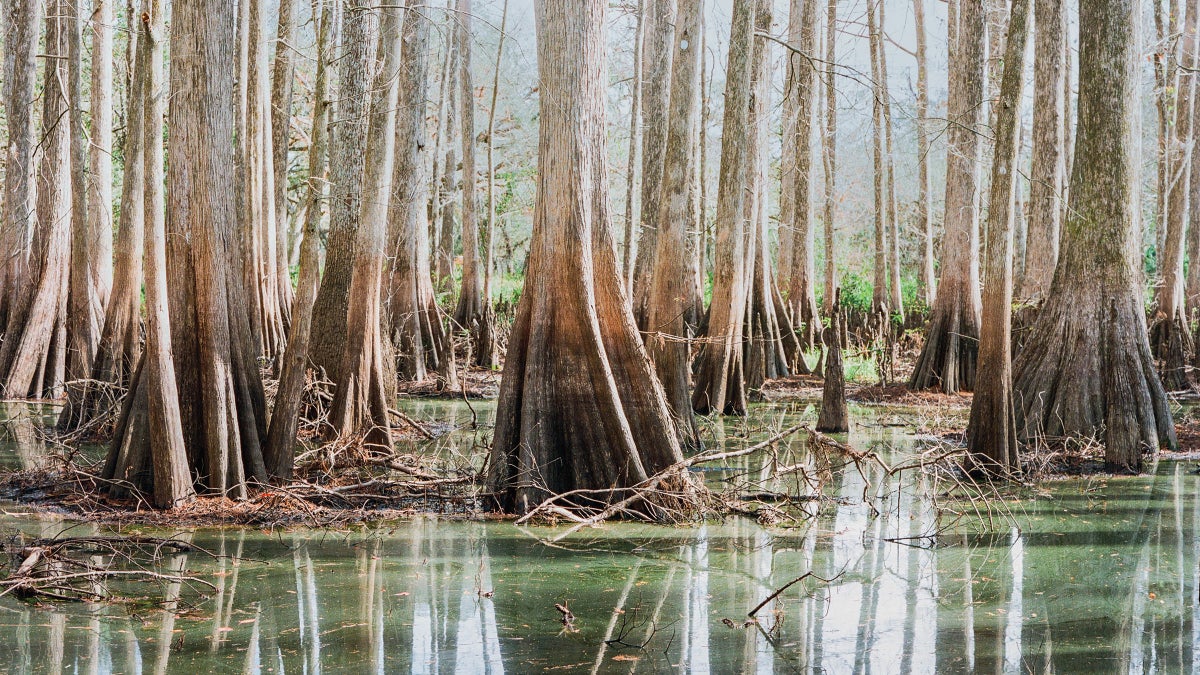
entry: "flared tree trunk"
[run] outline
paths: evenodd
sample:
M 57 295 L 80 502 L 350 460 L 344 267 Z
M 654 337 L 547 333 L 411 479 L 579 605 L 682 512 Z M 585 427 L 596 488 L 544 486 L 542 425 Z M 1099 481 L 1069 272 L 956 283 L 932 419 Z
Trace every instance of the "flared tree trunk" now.
M 1058 256 L 1062 211 L 1061 196 L 1065 181 L 1063 150 L 1065 139 L 1064 95 L 1066 34 L 1066 13 L 1063 0 L 1034 0 L 1034 73 L 1038 88 L 1038 104 L 1033 107 L 1029 213 L 1025 265 L 1017 299 L 1023 304 L 1041 304 L 1052 282 Z
M 1190 73 L 1179 74 L 1173 123 L 1168 128 L 1170 135 L 1163 160 L 1167 164 L 1166 234 L 1162 257 L 1159 262 L 1162 278 L 1155 295 L 1155 307 L 1151 324 L 1151 346 L 1160 365 L 1160 375 L 1167 390 L 1176 391 L 1189 388 L 1186 370 L 1188 353 L 1192 351 L 1192 337 L 1189 329 L 1185 300 L 1185 233 L 1188 228 L 1188 202 L 1190 183 L 1192 145 L 1194 140 L 1192 115 L 1193 77 Z M 1195 53 L 1198 7 L 1188 11 L 1182 38 L 1184 58 L 1188 60 Z M 1191 238 L 1195 241 L 1200 224 L 1193 221 Z M 1193 257 L 1192 267 L 1196 267 L 1200 262 Z
M 150 496 L 154 506 L 168 509 L 192 497 L 194 492 L 185 444 L 171 343 L 171 328 L 168 311 L 165 199 L 163 185 L 164 163 L 161 123 L 166 104 L 163 70 L 163 44 L 166 38 L 164 9 L 161 0 L 148 0 L 138 22 L 137 53 L 130 108 L 141 104 L 141 134 L 139 158 L 143 161 L 144 201 L 141 212 L 145 217 L 145 252 L 147 323 L 146 350 L 134 378 L 101 476 L 111 481 L 108 491 L 113 496 L 142 493 Z
M 71 253 L 67 295 L 67 341 L 66 385 L 69 408 L 77 408 L 82 401 L 98 346 L 104 313 L 98 277 L 100 268 L 106 268 L 108 276 L 103 281 L 106 293 L 111 281 L 111 224 L 106 233 L 109 244 L 106 249 L 97 238 L 98 233 L 89 215 L 89 169 L 82 107 L 83 33 L 83 4 L 77 0 L 72 0 L 69 10 L 68 87 L 72 103 L 68 116 L 71 132 Z M 95 258 L 103 254 L 108 256 L 103 265 Z
M 483 297 L 483 274 L 480 245 L 480 230 L 476 166 L 474 114 L 475 110 L 474 87 L 471 66 L 471 22 L 472 0 L 458 0 L 455 37 L 458 54 L 459 113 L 461 120 L 462 178 L 462 282 L 453 320 L 465 330 L 476 336 L 482 322 L 487 319 L 485 306 L 490 306 L 490 298 Z M 472 339 L 472 346 L 475 351 L 488 348 Z
M 670 110 L 664 111 L 668 124 L 659 215 L 655 219 L 659 224 L 654 267 L 650 276 L 651 290 L 647 307 L 646 346 L 665 393 L 684 447 L 699 447 L 699 437 L 692 409 L 689 385 L 689 351 L 686 321 L 688 293 L 691 282 L 687 257 L 679 253 L 689 248 L 692 169 L 696 160 L 694 127 L 699 118 L 700 56 L 699 58 L 702 0 L 680 0 L 674 29 L 676 36 L 670 83 Z
M 1156 452 L 1160 446 L 1175 447 L 1176 438 L 1168 401 L 1157 373 L 1147 337 L 1143 303 L 1134 190 L 1137 161 L 1132 119 L 1137 103 L 1137 73 L 1141 57 L 1137 32 L 1140 3 L 1130 0 L 1097 0 L 1080 5 L 1079 121 L 1070 187 L 1068 216 L 1064 224 L 1060 258 L 1049 295 L 1014 366 L 1014 402 L 1020 439 L 1098 437 L 1104 442 L 1106 463 L 1113 470 L 1140 470 L 1143 455 Z
M 1002 475 L 1020 473 L 1012 395 L 1012 319 L 1014 220 L 1018 183 L 1016 173 L 1019 150 L 1019 122 L 1022 97 L 1027 35 L 1030 21 L 1029 0 L 1012 0 L 999 95 L 996 106 L 994 154 L 987 226 L 987 258 L 983 294 L 984 322 L 980 335 L 979 368 L 989 375 L 978 380 L 972 403 L 968 434 L 968 466 L 975 470 Z
M 813 128 L 817 87 L 816 72 L 802 55 L 815 52 L 819 17 L 818 0 L 792 0 L 791 15 L 799 14 L 793 40 L 800 53 L 791 53 L 787 61 L 792 85 L 790 96 L 794 101 L 794 134 L 785 140 L 786 145 L 794 147 L 794 168 L 789 181 L 783 182 L 782 191 L 791 194 L 792 208 L 789 265 L 780 264 L 781 286 L 786 286 L 789 314 L 795 327 L 799 329 L 796 353 L 788 354 L 789 363 L 800 372 L 807 371 L 802 352 L 814 349 L 818 338 L 818 310 L 815 297 L 815 229 L 813 220 L 815 172 L 813 157 Z
M 112 290 L 108 300 L 98 346 L 89 381 L 83 384 L 82 395 L 78 400 L 69 399 L 58 421 L 59 429 L 72 429 L 90 422 L 98 415 L 106 414 L 113 402 L 113 387 L 118 392 L 129 389 L 132 376 L 141 354 L 141 298 L 143 279 L 145 184 L 145 164 L 143 144 L 145 134 L 144 107 L 144 73 L 131 73 L 128 85 L 123 150 L 124 168 Z M 142 57 L 136 54 L 138 29 L 131 32 L 128 45 L 132 63 Z
M 822 400 L 816 428 L 820 432 L 843 433 L 849 431 L 849 418 L 845 392 L 845 378 L 842 349 L 844 338 L 845 325 L 840 305 L 840 289 L 834 293 L 833 308 L 828 325 L 823 329 L 823 340 L 825 348 L 825 367 Z
M 633 305 L 639 328 L 646 329 L 647 307 L 652 289 L 652 274 L 655 267 L 657 242 L 662 224 L 658 221 L 663 197 L 664 166 L 669 123 L 667 116 L 671 97 L 672 57 L 675 50 L 676 14 L 676 0 L 646 0 L 645 13 L 643 20 L 643 53 L 641 79 L 642 155 L 640 213 L 637 237 L 637 252 L 633 275 Z
M 211 493 L 240 498 L 248 494 L 247 482 L 267 480 L 260 447 L 266 431 L 265 400 L 249 315 L 249 297 L 257 289 L 245 287 L 246 268 L 255 262 L 247 259 L 239 238 L 239 220 L 233 172 L 236 107 L 234 92 L 237 40 L 235 8 L 222 0 L 197 0 L 174 5 L 172 19 L 168 157 L 176 158 L 168 166 L 167 268 L 176 282 L 168 286 L 171 335 L 184 440 L 192 470 L 200 487 Z
M 46 7 L 45 52 L 55 57 L 46 60 L 41 90 L 43 102 L 40 142 L 42 149 L 37 178 L 36 226 L 32 237 L 27 269 L 20 287 L 15 287 L 15 300 L 0 349 L 0 382 L 5 395 L 11 397 L 58 396 L 65 378 L 67 292 L 71 242 L 71 166 L 68 86 L 69 10 L 64 0 L 55 0 Z
M 624 290 L 607 205 L 605 29 L 605 0 L 539 3 L 538 8 L 538 61 L 541 101 L 538 185 L 532 245 L 525 285 L 518 308 L 500 392 L 488 480 L 500 510 L 526 512 L 548 495 L 576 489 L 629 488 L 683 459 L 666 400 L 643 346 Z
M 20 305 L 30 274 L 32 241 L 37 222 L 35 156 L 35 100 L 39 35 L 42 13 L 42 0 L 22 0 L 8 5 L 10 14 L 3 30 L 5 75 L 3 86 L 4 109 L 7 125 L 5 153 L 5 175 L 2 208 L 3 218 L 0 222 L 0 251 L 4 252 L 0 258 L 0 328 L 7 343 L 23 326 L 25 316 L 19 316 L 16 324 L 12 322 L 14 315 L 21 314 Z M 8 365 L 0 346 L 0 378 L 4 377 Z
M 942 248 L 942 265 L 936 300 L 930 311 L 926 340 L 910 381 L 910 388 L 919 389 L 938 387 L 946 393 L 974 389 L 981 304 L 979 290 L 979 166 L 981 149 L 982 103 L 984 79 L 985 17 L 982 0 L 960 0 L 951 48 L 950 87 L 947 106 L 950 121 L 945 200 L 945 232 Z
M 428 181 L 426 175 L 426 109 L 430 23 L 427 5 L 419 2 L 410 5 L 405 14 L 395 137 L 394 170 L 391 182 L 392 193 L 388 211 L 389 286 L 387 296 L 387 321 L 396 354 L 396 372 L 405 379 L 418 381 L 426 379 L 426 368 L 437 372 L 445 384 L 456 382 L 451 344 L 436 303 L 431 274 L 427 199 Z
M 329 227 L 323 273 L 313 312 L 311 361 L 330 378 L 337 377 L 346 340 L 346 322 L 351 271 L 355 255 L 355 234 L 358 228 L 364 168 L 367 93 L 372 31 L 368 30 L 369 13 L 366 0 L 350 0 L 343 12 L 340 46 L 336 59 L 338 82 L 336 105 L 330 117 L 333 121 L 330 150 L 330 204 Z
M 301 244 L 300 263 L 292 323 L 283 359 L 279 385 L 264 448 L 264 462 L 270 477 L 279 480 L 290 480 L 293 470 L 300 406 L 309 364 L 313 310 L 320 279 L 320 251 L 319 230 L 327 176 L 328 118 L 330 105 L 328 89 L 328 72 L 333 18 L 332 3 L 325 3 L 320 14 L 317 31 L 317 60 L 313 94 L 314 104 L 308 161 L 307 206 Z
M 752 197 L 745 204 L 747 322 L 744 329 L 743 370 L 747 394 L 756 400 L 762 400 L 762 387 L 766 380 L 785 376 L 789 373 L 787 353 L 797 352 L 795 333 L 779 296 L 768 243 L 768 229 L 769 191 L 767 187 L 772 72 L 767 39 L 759 38 L 754 42 L 751 80 L 754 88 L 751 100 L 748 150 L 751 158 L 746 189 Z M 760 36 L 771 33 L 772 9 L 769 1 L 759 0 L 755 13 L 755 33 Z M 784 349 L 785 338 L 792 346 Z
M 386 252 L 387 220 L 394 160 L 396 105 L 401 58 L 403 8 L 390 4 L 377 6 L 380 16 L 379 67 L 372 83 L 368 118 L 363 189 L 349 296 L 346 339 L 330 419 L 333 433 L 339 436 L 362 434 L 365 444 L 379 448 L 391 448 L 388 392 L 390 388 L 384 376 L 385 362 L 392 354 L 385 353 L 382 331 L 382 276 Z
M 736 0 L 733 10 L 725 95 L 721 161 L 716 219 L 717 239 L 714 251 L 713 289 L 708 322 L 707 338 L 697 357 L 696 378 L 692 401 L 693 409 L 698 413 L 745 414 L 746 394 L 742 367 L 743 327 L 747 297 L 744 222 L 745 194 L 752 160 L 747 145 L 752 88 L 751 77 L 755 0 Z

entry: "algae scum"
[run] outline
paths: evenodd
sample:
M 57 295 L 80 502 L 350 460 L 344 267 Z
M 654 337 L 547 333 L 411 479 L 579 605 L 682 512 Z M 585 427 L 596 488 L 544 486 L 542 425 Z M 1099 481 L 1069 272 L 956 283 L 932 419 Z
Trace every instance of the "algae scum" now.
M 928 495 L 905 482 L 873 508 L 863 501 L 863 478 L 853 467 L 834 472 L 816 518 L 766 527 L 747 517 L 678 527 L 612 523 L 558 537 L 565 528 L 419 518 L 349 531 L 222 529 L 140 533 L 183 538 L 213 554 L 169 554 L 158 565 L 213 584 L 143 582 L 113 589 L 124 601 L 109 603 L 30 603 L 8 595 L 0 599 L 0 671 L 120 673 L 201 672 L 381 673 L 674 672 L 1187 672 L 1200 670 L 1200 501 L 1191 463 L 1160 462 L 1151 476 L 1052 482 L 1008 500 L 1010 517 L 985 514 L 958 519 L 945 530 Z M 914 438 L 887 421 L 904 417 L 904 411 L 855 408 L 850 444 L 896 460 L 912 454 Z M 96 526 L 28 512 L 6 503 L 2 526 L 34 536 L 110 534 Z M 811 417 L 812 411 L 756 406 L 748 439 L 729 426 L 727 445 L 755 442 L 780 425 Z M 47 451 L 31 435 L 10 432 L 0 446 L 4 465 L 27 466 Z M 461 403 L 416 402 L 405 409 L 420 419 L 467 425 L 473 414 Z M 769 458 L 753 456 L 704 475 L 714 485 L 752 474 Z M 466 452 L 474 439 L 462 433 L 443 440 L 442 452 Z M 808 572 L 813 574 L 766 603 L 751 624 L 746 614 L 783 586 Z M 8 417 L 36 414 L 38 410 L 9 405 Z M 804 438 L 796 435 L 787 450 L 802 453 Z M 491 407 L 475 404 L 484 427 Z

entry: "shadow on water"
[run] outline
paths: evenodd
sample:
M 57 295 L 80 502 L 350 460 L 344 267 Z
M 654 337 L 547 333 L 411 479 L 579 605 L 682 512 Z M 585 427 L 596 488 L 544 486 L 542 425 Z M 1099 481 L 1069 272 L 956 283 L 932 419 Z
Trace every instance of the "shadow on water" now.
M 910 489 L 894 494 L 877 517 L 861 501 L 863 482 L 854 470 L 837 472 L 825 488 L 836 500 L 796 527 L 764 527 L 743 517 L 682 528 L 617 523 L 579 532 L 547 545 L 555 529 L 422 518 L 345 532 L 298 531 L 272 534 L 248 529 L 194 530 L 182 536 L 219 556 L 174 555 L 161 565 L 209 580 L 217 587 L 204 595 L 177 583 L 129 590 L 143 602 L 38 606 L 0 597 L 0 672 L 164 673 L 169 672 L 770 672 L 1197 672 L 1200 640 L 1200 505 L 1196 479 L 1183 464 L 1161 463 L 1155 475 L 1106 481 L 1062 481 L 1044 486 L 1045 495 L 1018 503 L 1018 528 L 983 535 L 968 528 L 941 536 L 935 546 L 900 545 L 934 529 L 928 502 Z M 736 447 L 812 415 L 812 410 L 757 407 L 748 426 L 735 421 L 714 430 L 710 443 Z M 2 525 L 41 536 L 92 533 L 93 526 L 26 514 L 8 504 Z M 911 450 L 912 438 L 893 426 L 857 425 L 848 442 L 901 454 Z M 463 427 L 473 419 L 464 404 L 422 401 L 405 404 L 406 412 L 426 421 Z M 9 467 L 37 461 L 44 448 L 10 426 L 0 448 Z M 756 475 L 765 459 L 752 456 L 705 476 L 711 482 Z M 787 589 L 758 612 L 759 624 L 746 625 L 747 612 L 788 582 L 810 571 L 831 583 L 810 578 Z M 468 454 L 476 439 L 468 432 L 444 437 L 438 451 Z M 473 402 L 482 437 L 490 436 L 491 404 Z M 796 436 L 780 452 L 803 459 L 805 442 Z M 555 604 L 567 607 L 575 619 L 565 626 Z M 856 419 L 871 421 L 876 412 L 858 409 Z

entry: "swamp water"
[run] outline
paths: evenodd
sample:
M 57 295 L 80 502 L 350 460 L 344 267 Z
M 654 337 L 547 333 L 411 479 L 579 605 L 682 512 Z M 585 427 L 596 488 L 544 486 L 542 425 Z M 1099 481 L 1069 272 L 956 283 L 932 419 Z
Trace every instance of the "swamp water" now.
M 1161 462 L 1153 475 L 1126 479 L 1084 479 L 1044 484 L 1036 497 L 1010 502 L 1015 521 L 1000 520 L 987 534 L 967 517 L 932 542 L 918 537 L 938 529 L 930 500 L 904 488 L 880 503 L 878 518 L 862 501 L 863 479 L 852 466 L 833 475 L 820 516 L 790 527 L 763 527 L 744 517 L 679 528 L 611 523 L 551 541 L 565 529 L 423 518 L 345 531 L 266 531 L 233 528 L 138 532 L 160 536 L 178 535 L 220 556 L 176 555 L 163 560 L 164 570 L 184 570 L 216 587 L 141 584 L 124 592 L 145 594 L 148 603 L 32 605 L 8 596 L 0 599 L 0 672 L 162 673 L 167 672 L 329 673 L 734 672 L 922 673 L 935 672 L 1200 672 L 1200 491 L 1190 463 Z M 908 418 L 908 410 L 854 408 L 850 445 L 875 449 L 891 461 L 913 453 L 913 437 L 890 423 Z M 0 417 L 18 420 L 0 440 L 0 465 L 29 466 L 44 452 L 21 421 L 41 411 L 9 404 Z M 12 503 L 0 505 L 0 526 L 42 536 L 101 532 L 93 525 L 28 513 Z M 740 447 L 814 414 L 808 407 L 755 407 L 749 426 L 764 429 L 741 438 L 730 422 L 728 448 Z M 404 408 L 418 419 L 468 426 L 473 414 L 461 403 L 410 402 Z M 762 469 L 764 458 L 750 456 L 725 469 L 704 472 L 714 487 Z M 760 626 L 743 626 L 748 612 L 782 586 L 811 570 L 816 575 L 790 587 L 759 611 Z M 442 453 L 467 452 L 473 437 L 457 433 L 442 442 Z M 575 619 L 564 627 L 555 603 L 567 605 Z M 480 424 L 490 421 L 491 405 L 475 404 Z M 783 444 L 802 453 L 802 434 Z

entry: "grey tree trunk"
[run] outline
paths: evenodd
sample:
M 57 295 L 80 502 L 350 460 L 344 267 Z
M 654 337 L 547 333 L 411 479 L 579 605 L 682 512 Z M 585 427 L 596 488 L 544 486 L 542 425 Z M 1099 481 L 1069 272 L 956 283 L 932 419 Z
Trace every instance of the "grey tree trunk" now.
M 825 59 L 826 63 L 825 82 L 825 122 L 823 132 L 823 159 L 825 194 L 823 207 L 825 268 L 824 272 L 823 309 L 825 316 L 832 316 L 835 294 L 838 283 L 835 255 L 835 238 L 837 207 L 837 141 L 837 85 L 836 74 L 837 54 L 836 50 L 837 36 L 837 10 L 838 0 L 828 0 L 826 14 Z
M 1028 233 L 1024 273 L 1017 299 L 1023 304 L 1036 304 L 1043 301 L 1052 281 L 1057 261 L 1061 228 L 1062 196 L 1065 180 L 1063 149 L 1065 142 L 1064 94 L 1066 35 L 1064 0 L 1034 0 L 1035 50 L 1034 63 L 1035 79 L 1038 83 L 1038 105 L 1033 107 L 1032 156 L 1030 172 L 1030 205 L 1028 217 Z
M 945 233 L 942 248 L 942 265 L 936 301 L 931 309 L 926 340 L 909 385 L 916 390 L 937 387 L 946 393 L 973 389 L 975 381 L 981 302 L 979 291 L 979 168 L 982 145 L 982 108 L 984 81 L 985 11 L 981 0 L 960 0 L 951 48 L 950 87 L 947 106 L 950 122 L 945 204 Z
M 1002 475 L 1020 473 L 1012 392 L 1012 319 L 1014 224 L 1019 146 L 1019 128 L 1027 36 L 1030 21 L 1029 0 L 1012 0 L 999 95 L 996 106 L 994 155 L 987 227 L 987 260 L 984 282 L 983 305 L 987 319 L 980 332 L 979 367 L 989 376 L 978 380 L 972 403 L 968 435 L 968 466 L 975 470 Z
M 922 239 L 922 260 L 920 269 L 921 297 L 927 309 L 932 306 L 936 297 L 936 274 L 934 266 L 934 229 L 932 219 L 932 191 L 929 169 L 929 154 L 930 150 L 928 120 L 929 115 L 927 42 L 924 0 L 913 0 L 916 42 L 917 79 L 916 102 L 916 123 L 918 178 L 917 227 Z
M 651 289 L 651 276 L 655 262 L 657 238 L 661 224 L 657 220 L 660 214 L 663 185 L 663 176 L 668 128 L 667 111 L 670 105 L 672 68 L 671 61 L 674 50 L 676 0 L 646 0 L 644 21 L 642 73 L 641 114 L 643 128 L 641 146 L 642 156 L 640 214 L 637 238 L 637 252 L 633 275 L 633 295 L 634 311 L 639 327 L 644 329 L 646 325 L 646 309 Z
M 743 326 L 747 302 L 744 220 L 745 189 L 752 166 L 747 142 L 749 126 L 755 0 L 736 0 L 733 9 L 726 83 L 720 172 L 716 220 L 717 240 L 714 252 L 714 279 L 708 326 L 708 338 L 697 357 L 696 378 L 692 401 L 693 409 L 698 413 L 745 414 L 746 394 L 742 366 Z
M 361 434 L 367 447 L 391 449 L 392 445 L 388 412 L 388 384 L 384 377 L 384 363 L 392 354 L 385 353 L 382 331 L 382 275 L 386 253 L 387 219 L 394 159 L 396 104 L 401 57 L 403 9 L 392 3 L 375 7 L 380 14 L 379 68 L 372 81 L 365 156 L 365 167 L 359 224 L 355 242 L 355 257 L 348 297 L 347 336 L 330 417 L 332 432 L 338 436 Z
M 389 223 L 387 317 L 391 340 L 396 350 L 397 373 L 403 378 L 418 381 L 426 378 L 427 367 L 440 375 L 444 384 L 453 385 L 456 381 L 451 344 L 436 303 L 431 276 L 427 197 L 429 182 L 426 176 L 426 110 L 430 24 L 427 5 L 415 1 L 405 12 L 399 89 L 395 130 L 394 172 L 391 181 L 391 196 L 387 217 Z
M 345 10 L 341 30 L 340 48 L 336 56 L 338 85 L 330 143 L 330 216 L 324 270 L 313 312 L 311 360 L 329 377 L 337 377 L 346 340 L 346 321 L 350 280 L 355 251 L 355 233 L 358 228 L 364 168 L 368 65 L 371 49 L 368 26 L 369 13 L 365 0 L 350 0 Z

